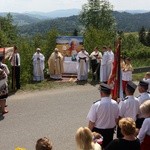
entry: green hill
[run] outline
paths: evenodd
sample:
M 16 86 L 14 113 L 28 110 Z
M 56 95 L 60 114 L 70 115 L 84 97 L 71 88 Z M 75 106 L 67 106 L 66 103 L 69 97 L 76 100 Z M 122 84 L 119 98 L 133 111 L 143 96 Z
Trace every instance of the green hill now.
M 82 29 L 82 27 L 79 22 L 78 17 L 79 16 L 73 16 L 69 17 L 65 17 L 53 19 L 45 20 L 46 21 L 41 21 L 37 23 L 35 22 L 31 24 L 19 27 L 19 33 L 25 35 L 33 35 L 37 33 L 41 33 L 41 34 L 45 33 L 52 28 L 56 28 L 60 33 L 70 34 L 76 29 L 80 32 Z M 150 27 L 150 12 L 146 13 L 135 14 L 131 14 L 126 12 L 120 12 L 114 11 L 113 14 L 116 21 L 117 26 L 117 30 L 127 32 L 138 32 L 141 27 L 143 26 L 147 29 L 149 29 Z

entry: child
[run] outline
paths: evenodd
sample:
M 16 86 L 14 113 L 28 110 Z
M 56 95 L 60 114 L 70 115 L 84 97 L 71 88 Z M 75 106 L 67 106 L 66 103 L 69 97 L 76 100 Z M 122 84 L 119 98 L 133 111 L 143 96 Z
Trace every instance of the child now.
M 37 140 L 35 148 L 37 149 L 35 150 L 52 150 L 52 144 L 50 140 L 48 138 L 44 137 L 45 138 L 41 138 Z
M 75 137 L 77 146 L 77 150 L 101 150 L 101 146 L 96 142 L 95 144 L 92 137 L 93 136 L 91 130 L 87 127 L 80 127 L 77 131 Z
M 131 64 L 131 59 L 130 58 L 126 58 L 125 60 L 125 64 L 122 70 L 122 84 L 124 94 L 125 92 L 125 88 L 127 84 L 128 81 L 132 81 L 132 76 L 133 68 Z
M 142 79 L 145 81 L 149 83 L 149 86 L 148 91 L 150 91 L 150 76 L 150 72 L 148 72 L 144 75 L 146 76 Z

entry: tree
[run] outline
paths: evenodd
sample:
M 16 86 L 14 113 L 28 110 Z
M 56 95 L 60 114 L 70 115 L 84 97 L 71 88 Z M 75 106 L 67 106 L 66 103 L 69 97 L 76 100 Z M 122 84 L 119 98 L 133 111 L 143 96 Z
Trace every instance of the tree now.
M 7 44 L 8 39 L 7 38 L 6 34 L 4 32 L 0 30 L 0 47 L 5 47 Z
M 0 17 L 0 29 L 1 33 L 3 36 L 4 38 L 5 36 L 5 42 L 3 43 L 1 43 L 1 45 L 6 46 L 11 46 L 15 44 L 16 44 L 17 38 L 17 33 L 16 26 L 13 25 L 13 21 L 12 17 L 10 13 L 8 13 L 6 17 Z M 7 42 L 6 40 L 7 38 Z
M 104 30 L 99 30 L 92 27 L 89 27 L 88 30 L 87 29 L 84 35 L 84 44 L 89 53 L 91 53 L 96 46 L 100 48 L 101 50 L 102 46 L 107 45 L 109 45 L 113 47 L 114 45 L 115 36 L 114 35 L 112 32 L 107 32 L 109 31 L 102 29 Z
M 150 48 L 150 28 L 146 36 L 146 40 L 147 46 L 149 46 Z
M 144 26 L 143 26 L 139 32 L 139 41 L 144 45 L 146 45 L 146 32 Z
M 78 32 L 76 28 L 73 33 L 73 36 L 78 36 Z
M 45 55 L 46 61 L 47 61 L 50 55 L 53 51 L 56 45 L 56 38 L 58 35 L 58 31 L 57 30 L 53 28 L 54 29 L 52 29 L 46 34 L 46 38 L 45 49 L 44 47 L 45 51 Z
M 114 30 L 115 26 L 115 21 L 112 15 L 112 5 L 110 5 L 110 3 L 106 0 L 88 0 L 88 3 L 83 5 L 82 10 L 79 16 L 81 23 L 86 27 L 84 28 L 89 28 L 91 26 L 95 28 L 96 29 L 97 29 Z

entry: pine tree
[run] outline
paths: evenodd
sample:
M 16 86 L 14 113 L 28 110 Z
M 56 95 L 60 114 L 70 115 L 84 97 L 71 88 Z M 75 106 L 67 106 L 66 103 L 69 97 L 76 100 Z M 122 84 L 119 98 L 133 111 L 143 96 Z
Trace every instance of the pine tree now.
M 150 28 L 146 36 L 146 42 L 147 46 L 149 46 L 150 48 Z
M 114 30 L 115 25 L 115 21 L 112 15 L 112 5 L 106 0 L 88 0 L 88 3 L 83 5 L 82 10 L 79 16 L 81 22 L 84 26 L 86 29 L 90 27 L 91 26 L 95 28 L 96 29 L 113 30 Z
M 78 36 L 78 32 L 76 28 L 73 33 L 73 36 Z
M 139 32 L 139 41 L 144 45 L 146 45 L 146 32 L 144 26 L 143 26 Z

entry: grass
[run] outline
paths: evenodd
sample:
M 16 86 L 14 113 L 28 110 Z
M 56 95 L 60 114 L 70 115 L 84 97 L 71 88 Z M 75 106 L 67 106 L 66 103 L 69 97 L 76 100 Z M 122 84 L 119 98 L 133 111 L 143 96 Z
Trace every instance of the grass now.
M 144 78 L 145 74 L 146 73 L 136 73 L 138 74 L 133 74 L 133 81 L 139 81 Z
M 45 80 L 41 82 L 36 82 L 28 84 L 25 85 L 21 87 L 22 92 L 23 91 L 27 91 L 38 90 L 53 89 L 67 87 L 75 85 L 77 85 L 73 82 L 67 82 L 55 81 L 51 81 Z
M 142 58 L 140 59 L 135 59 L 131 61 L 133 62 L 131 62 L 133 66 L 133 68 L 137 68 L 141 67 L 150 66 L 150 58 L 145 59 L 147 58 Z
M 67 81 L 69 82 L 54 81 L 49 81 L 45 80 L 41 82 L 36 82 L 24 85 L 21 87 L 21 91 L 29 91 L 40 90 L 55 89 L 67 87 L 71 86 L 75 86 L 79 83 L 73 82 L 71 82 Z M 133 74 L 133 81 L 138 81 L 142 79 L 143 79 L 143 78 L 145 75 L 145 73 L 139 73 L 137 74 Z M 87 83 L 91 84 L 92 77 L 90 72 L 89 76 L 88 81 Z

